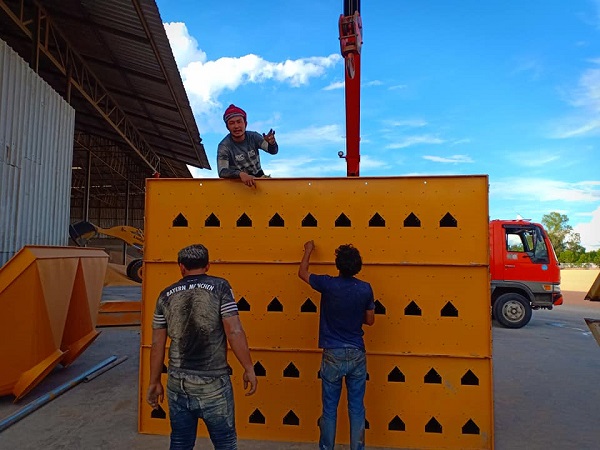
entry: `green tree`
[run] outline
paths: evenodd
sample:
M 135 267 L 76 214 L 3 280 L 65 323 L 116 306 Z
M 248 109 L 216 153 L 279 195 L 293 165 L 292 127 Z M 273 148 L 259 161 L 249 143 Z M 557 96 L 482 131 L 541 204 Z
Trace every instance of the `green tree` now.
M 557 255 L 562 254 L 565 250 L 569 250 L 574 254 L 578 250 L 577 245 L 584 250 L 579 243 L 580 241 L 580 237 L 578 233 L 573 233 L 572 228 L 568 223 L 569 221 L 567 215 L 556 212 L 552 212 L 543 216 L 541 221 L 545 228 L 548 234 Z M 575 241 L 575 245 L 571 244 Z
M 569 250 L 564 250 L 557 255 L 559 262 L 564 263 L 575 263 L 577 259 L 577 256 L 573 251 Z
M 591 262 L 595 264 L 596 265 L 600 266 L 600 251 L 596 250 L 589 252 Z

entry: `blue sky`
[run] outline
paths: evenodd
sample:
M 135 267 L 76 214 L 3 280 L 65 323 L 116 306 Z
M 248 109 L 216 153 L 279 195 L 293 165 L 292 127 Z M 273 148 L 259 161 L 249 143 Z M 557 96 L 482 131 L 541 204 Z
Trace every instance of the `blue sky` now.
M 519 215 L 537 221 L 553 210 L 567 215 L 587 250 L 600 249 L 600 0 L 459 1 L 435 0 L 366 0 L 362 2 L 363 35 L 361 109 L 361 176 L 452 175 L 489 174 L 490 183 L 490 218 L 514 219 Z M 192 170 L 197 177 L 215 177 L 217 143 L 228 133 L 222 121 L 223 110 L 232 102 L 248 112 L 248 129 L 263 132 L 275 128 L 280 150 L 277 156 L 261 155 L 263 170 L 275 177 L 303 177 L 346 176 L 346 164 L 336 154 L 345 148 L 344 66 L 340 55 L 337 24 L 343 1 L 311 0 L 295 3 L 283 0 L 157 1 L 213 171 Z

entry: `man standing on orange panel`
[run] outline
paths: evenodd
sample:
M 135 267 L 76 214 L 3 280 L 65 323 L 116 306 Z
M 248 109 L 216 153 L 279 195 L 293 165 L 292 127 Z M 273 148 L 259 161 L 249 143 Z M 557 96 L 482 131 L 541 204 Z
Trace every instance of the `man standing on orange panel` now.
M 312 240 L 304 243 L 304 253 L 298 272 L 298 276 L 321 294 L 319 334 L 319 347 L 323 349 L 321 366 L 322 394 L 322 414 L 319 420 L 320 433 L 319 450 L 333 450 L 335 443 L 337 412 L 342 386 L 342 379 L 345 378 L 348 397 L 348 408 L 350 424 L 350 450 L 363 450 L 365 445 L 365 415 L 364 398 L 366 386 L 367 367 L 362 325 L 374 325 L 374 295 L 370 284 L 354 277 L 362 269 L 362 261 L 359 251 L 351 245 L 342 245 L 335 250 L 335 264 L 339 272 L 338 276 L 316 275 L 309 272 L 309 260 L 315 246 Z
M 245 333 L 242 327 L 231 287 L 226 279 L 206 275 L 210 265 L 207 248 L 197 243 L 180 250 L 178 254 L 178 263 L 183 279 L 163 290 L 157 301 L 153 321 L 153 335 L 150 359 L 150 381 L 147 393 L 147 402 L 156 410 L 165 397 L 161 379 L 167 336 L 171 339 L 169 354 L 167 393 L 171 426 L 171 450 L 193 449 L 197 433 L 198 419 L 204 419 L 213 445 L 219 450 L 236 450 L 237 446 L 232 385 L 230 379 L 231 369 L 227 361 L 227 342 L 244 369 L 243 380 L 245 389 L 250 386 L 247 396 L 256 392 L 257 381 Z

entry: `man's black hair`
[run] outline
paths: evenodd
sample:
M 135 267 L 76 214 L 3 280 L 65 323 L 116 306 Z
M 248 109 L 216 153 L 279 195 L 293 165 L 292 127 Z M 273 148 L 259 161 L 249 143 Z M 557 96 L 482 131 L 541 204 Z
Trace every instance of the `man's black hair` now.
M 200 244 L 195 244 L 189 246 L 182 249 L 178 252 L 178 264 L 182 264 L 188 270 L 192 270 L 205 268 L 208 264 L 209 260 L 208 249 L 204 246 Z
M 351 277 L 359 273 L 362 267 L 362 259 L 358 250 L 351 244 L 346 244 L 338 247 L 335 252 L 335 260 L 336 266 L 340 273 L 340 276 L 345 277 Z

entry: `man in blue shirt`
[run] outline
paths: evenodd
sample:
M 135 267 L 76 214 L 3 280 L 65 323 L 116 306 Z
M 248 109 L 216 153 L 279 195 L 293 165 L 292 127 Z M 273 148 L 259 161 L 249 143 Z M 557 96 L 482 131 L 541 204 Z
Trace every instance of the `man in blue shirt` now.
M 367 371 L 362 325 L 374 325 L 374 296 L 370 284 L 354 277 L 362 269 L 362 261 L 359 251 L 351 245 L 342 245 L 335 250 L 335 263 L 339 273 L 337 277 L 309 273 L 309 261 L 314 248 L 313 240 L 304 243 L 304 253 L 298 272 L 298 276 L 321 294 L 319 334 L 319 347 L 323 349 L 321 366 L 322 394 L 322 414 L 319 420 L 320 433 L 319 450 L 330 450 L 334 449 L 338 406 L 342 387 L 342 378 L 345 377 L 348 396 L 348 404 L 350 424 L 350 450 L 363 450 L 365 443 L 365 414 L 364 399 Z

